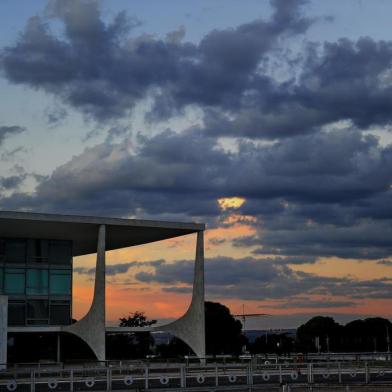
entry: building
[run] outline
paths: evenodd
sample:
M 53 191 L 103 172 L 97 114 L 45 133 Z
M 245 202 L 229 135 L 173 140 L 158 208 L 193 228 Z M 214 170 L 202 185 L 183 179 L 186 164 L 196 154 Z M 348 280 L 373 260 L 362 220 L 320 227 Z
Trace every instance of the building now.
M 195 223 L 163 222 L 142 220 L 15 212 L 0 211 L 0 364 L 5 363 L 7 356 L 7 333 L 30 333 L 64 333 L 76 335 L 87 343 L 98 360 L 105 360 L 105 332 L 166 331 L 180 338 L 202 359 L 205 355 L 204 294 L 204 245 L 203 241 L 204 225 Z M 158 327 L 136 328 L 105 327 L 105 251 L 149 243 L 184 235 L 197 232 L 193 293 L 190 306 L 184 316 L 169 324 Z M 72 324 L 72 257 L 97 253 L 94 293 L 91 308 L 83 318 Z

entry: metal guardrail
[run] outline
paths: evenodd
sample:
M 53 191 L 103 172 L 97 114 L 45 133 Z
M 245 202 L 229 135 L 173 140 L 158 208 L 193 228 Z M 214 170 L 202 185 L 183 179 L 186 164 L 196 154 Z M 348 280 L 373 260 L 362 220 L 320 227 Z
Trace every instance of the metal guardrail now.
M 27 367 L 16 367 L 0 372 L 0 392 L 65 392 L 85 391 L 160 390 L 164 389 L 179 390 L 249 390 L 253 389 L 273 391 L 281 391 L 320 390 L 343 391 L 342 387 L 355 388 L 360 386 L 385 387 L 387 391 L 392 391 L 392 363 L 377 364 L 373 363 L 327 362 L 295 364 L 291 363 L 283 364 L 259 364 L 251 362 L 247 363 L 215 364 L 202 365 L 198 364 L 143 364 L 137 363 L 120 366 L 107 366 L 79 367 L 64 368 L 63 366 Z

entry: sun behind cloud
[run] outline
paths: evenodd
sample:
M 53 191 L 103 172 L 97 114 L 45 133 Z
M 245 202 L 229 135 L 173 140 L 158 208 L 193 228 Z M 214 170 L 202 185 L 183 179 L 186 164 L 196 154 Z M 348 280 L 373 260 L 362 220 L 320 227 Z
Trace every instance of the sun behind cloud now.
M 229 209 L 237 209 L 241 207 L 246 201 L 246 199 L 241 197 L 231 197 L 227 198 L 220 198 L 217 200 L 219 206 L 221 210 L 225 211 Z

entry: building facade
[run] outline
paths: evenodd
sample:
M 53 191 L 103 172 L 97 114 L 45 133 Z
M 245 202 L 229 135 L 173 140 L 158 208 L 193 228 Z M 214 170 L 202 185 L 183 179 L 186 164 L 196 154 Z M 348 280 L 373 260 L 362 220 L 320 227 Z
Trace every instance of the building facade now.
M 0 294 L 8 296 L 8 325 L 12 326 L 47 325 L 71 325 L 72 305 L 72 241 L 67 241 L 44 239 L 9 238 L 0 238 Z
M 5 363 L 7 356 L 7 334 L 32 333 L 73 334 L 82 339 L 91 349 L 98 360 L 105 360 L 105 332 L 116 333 L 147 331 L 166 331 L 182 339 L 201 358 L 205 356 L 204 297 L 204 251 L 203 234 L 205 229 L 204 224 L 172 222 L 144 221 L 140 220 L 15 212 L 0 211 L 0 364 Z M 197 233 L 193 295 L 188 311 L 179 319 L 167 325 L 158 327 L 134 328 L 106 327 L 105 268 L 105 252 L 109 250 L 143 244 L 180 236 L 192 233 Z M 76 322 L 72 322 L 72 261 L 73 257 L 93 253 L 97 254 L 93 300 L 90 309 L 84 317 Z

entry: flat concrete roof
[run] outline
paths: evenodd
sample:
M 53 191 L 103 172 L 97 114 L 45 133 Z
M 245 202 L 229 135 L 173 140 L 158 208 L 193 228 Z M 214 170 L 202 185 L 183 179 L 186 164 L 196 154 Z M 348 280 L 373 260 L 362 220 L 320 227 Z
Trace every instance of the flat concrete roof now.
M 0 211 L 0 237 L 5 238 L 61 239 L 73 241 L 73 256 L 95 253 L 97 249 L 97 234 L 99 225 L 106 225 L 106 249 L 110 250 L 144 244 L 194 233 L 205 229 L 205 225 L 198 223 L 167 222 L 159 221 L 102 217 L 67 215 L 24 212 Z

